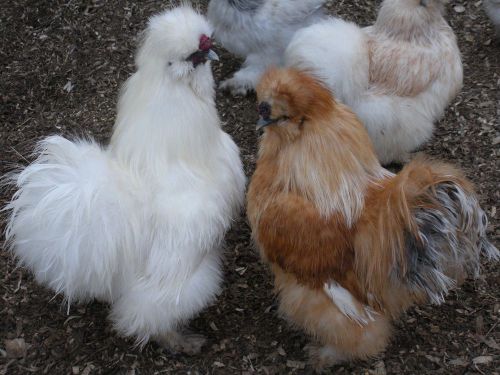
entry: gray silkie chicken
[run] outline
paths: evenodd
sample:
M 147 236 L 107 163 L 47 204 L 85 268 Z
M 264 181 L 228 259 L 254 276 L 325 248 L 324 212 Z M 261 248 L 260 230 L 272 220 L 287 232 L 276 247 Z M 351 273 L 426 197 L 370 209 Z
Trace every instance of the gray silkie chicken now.
M 220 88 L 229 90 L 236 95 L 243 95 L 254 89 L 259 79 L 267 67 L 282 65 L 283 55 L 286 47 L 297 30 L 317 22 L 325 17 L 323 6 L 326 0 L 211 0 L 208 7 L 208 17 L 214 28 L 214 38 L 220 42 L 229 52 L 245 59 L 242 68 L 235 73 L 233 77 L 225 80 L 221 83 Z

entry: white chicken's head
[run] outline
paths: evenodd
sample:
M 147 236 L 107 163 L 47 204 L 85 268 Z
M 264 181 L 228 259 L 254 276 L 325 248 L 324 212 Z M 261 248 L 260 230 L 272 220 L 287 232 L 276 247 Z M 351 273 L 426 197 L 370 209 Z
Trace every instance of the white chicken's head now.
M 189 6 L 185 5 L 169 10 L 152 17 L 149 21 L 148 26 L 144 33 L 142 42 L 135 61 L 139 69 L 150 69 L 156 73 L 160 70 L 164 70 L 167 75 L 176 80 L 191 80 L 202 70 L 211 76 L 209 64 L 209 60 L 218 60 L 217 54 L 212 49 L 212 43 L 211 39 L 212 29 L 207 20 Z

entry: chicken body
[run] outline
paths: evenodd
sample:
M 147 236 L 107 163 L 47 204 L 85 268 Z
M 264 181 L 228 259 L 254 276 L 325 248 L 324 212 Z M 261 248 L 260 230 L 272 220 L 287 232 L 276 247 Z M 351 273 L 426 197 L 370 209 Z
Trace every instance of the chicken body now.
M 499 259 L 498 250 L 486 240 L 487 219 L 479 205 L 470 183 L 454 167 L 418 157 L 396 175 L 382 168 L 377 159 L 366 131 L 355 115 L 345 106 L 334 101 L 328 89 L 304 73 L 290 69 L 269 71 L 257 88 L 262 124 L 267 125 L 259 147 L 259 159 L 247 193 L 247 212 L 253 235 L 263 258 L 270 265 L 275 277 L 275 287 L 280 303 L 280 311 L 295 325 L 319 340 L 319 346 L 310 346 L 311 358 L 318 369 L 341 361 L 372 356 L 383 350 L 390 338 L 391 320 L 415 303 L 440 303 L 451 288 L 469 275 L 477 276 L 479 268 L 479 256 L 481 252 L 494 259 Z
M 245 180 L 237 146 L 221 128 L 214 101 L 213 77 L 207 60 L 212 52 L 208 43 L 211 30 L 205 19 L 188 7 L 180 7 L 152 18 L 136 60 L 138 70 L 124 85 L 119 101 L 117 118 L 111 142 L 106 148 L 86 140 L 71 141 L 60 136 L 48 137 L 39 143 L 36 161 L 10 179 L 18 190 L 7 208 L 10 212 L 7 239 L 21 264 L 33 271 L 38 282 L 65 296 L 68 303 L 96 298 L 111 303 L 111 320 L 120 334 L 133 337 L 142 345 L 151 339 L 189 353 L 197 352 L 204 340 L 197 336 L 183 337 L 177 331 L 182 325 L 210 303 L 218 293 L 221 281 L 221 242 L 244 198 Z
M 483 3 L 484 8 L 486 12 L 494 26 L 497 38 L 500 38 L 500 0 L 484 0 Z
M 324 17 L 322 9 L 325 0 L 211 0 L 208 7 L 208 17 L 214 28 L 214 36 L 229 52 L 245 59 L 243 66 L 233 77 L 222 82 L 220 88 L 231 90 L 235 94 L 244 94 L 254 89 L 260 77 L 268 67 L 274 65 L 278 66 L 282 65 L 284 52 L 295 31 L 303 27 L 313 24 Z
M 286 50 L 286 65 L 309 71 L 324 82 L 331 90 L 338 100 L 350 106 L 366 127 L 382 165 L 394 162 L 405 162 L 410 153 L 429 140 L 433 133 L 434 123 L 442 117 L 446 108 L 462 87 L 463 72 L 460 54 L 454 33 L 443 17 L 443 0 L 428 0 L 425 7 L 418 0 L 384 0 L 374 25 L 366 28 L 361 28 L 354 24 L 337 19 L 329 19 L 298 31 Z

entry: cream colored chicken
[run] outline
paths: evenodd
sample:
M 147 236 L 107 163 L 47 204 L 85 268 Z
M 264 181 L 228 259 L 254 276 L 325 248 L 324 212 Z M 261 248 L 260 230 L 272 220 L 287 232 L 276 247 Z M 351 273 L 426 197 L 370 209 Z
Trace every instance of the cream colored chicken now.
M 368 28 L 361 28 L 354 24 L 333 18 L 298 31 L 287 48 L 285 59 L 286 65 L 309 71 L 324 82 L 331 90 L 338 100 L 350 106 L 362 121 L 369 134 L 381 163 L 402 162 L 408 159 L 409 154 L 431 138 L 435 124 L 444 114 L 445 109 L 462 88 L 463 74 L 461 59 L 454 32 L 443 17 L 446 0 L 384 0 L 375 23 Z

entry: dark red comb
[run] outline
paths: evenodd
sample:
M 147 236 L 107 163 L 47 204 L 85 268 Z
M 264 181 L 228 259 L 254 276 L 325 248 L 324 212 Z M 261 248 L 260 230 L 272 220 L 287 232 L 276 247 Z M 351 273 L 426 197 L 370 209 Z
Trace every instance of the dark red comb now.
M 206 36 L 208 35 L 203 34 L 200 38 L 199 49 L 202 51 L 206 52 L 212 48 L 212 43 L 210 37 Z

